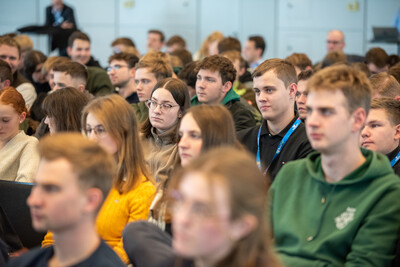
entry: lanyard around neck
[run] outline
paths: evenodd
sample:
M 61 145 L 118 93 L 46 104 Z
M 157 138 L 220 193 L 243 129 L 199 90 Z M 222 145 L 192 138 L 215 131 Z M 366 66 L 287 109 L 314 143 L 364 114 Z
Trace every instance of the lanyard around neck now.
M 275 153 L 271 162 L 266 169 L 265 168 L 264 174 L 266 174 L 269 168 L 273 162 L 280 153 L 282 149 L 291 135 L 296 130 L 299 125 L 301 121 L 299 117 L 293 124 L 289 130 L 284 136 L 279 144 L 279 145 Z M 258 168 L 261 170 L 261 165 L 260 146 L 260 139 L 262 124 L 261 125 L 258 132 L 257 139 L 257 153 L 256 157 L 257 163 Z
M 392 167 L 399 161 L 400 157 L 400 151 L 396 156 L 396 157 L 391 160 L 391 167 Z

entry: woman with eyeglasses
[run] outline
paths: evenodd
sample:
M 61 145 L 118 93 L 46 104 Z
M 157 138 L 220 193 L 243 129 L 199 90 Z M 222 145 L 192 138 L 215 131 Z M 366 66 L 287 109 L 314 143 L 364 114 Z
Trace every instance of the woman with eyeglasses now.
M 117 165 L 112 188 L 102 206 L 97 218 L 96 224 L 98 232 L 101 237 L 121 258 L 128 265 L 129 260 L 123 248 L 122 239 L 122 231 L 126 224 L 138 220 L 144 220 L 148 218 L 149 210 L 150 205 L 154 196 L 155 190 L 152 177 L 148 172 L 144 158 L 138 130 L 138 125 L 133 108 L 121 97 L 117 95 L 109 95 L 92 100 L 84 109 L 82 116 L 83 133 L 93 140 L 99 143 L 105 150 L 114 155 Z
M 174 78 L 166 78 L 157 83 L 152 92 L 150 99 L 146 100 L 146 104 L 149 109 L 149 114 L 148 118 L 144 123 L 141 131 L 145 142 L 145 157 L 152 175 L 156 178 L 157 185 L 166 180 L 171 170 L 176 164 L 178 160 L 178 136 L 177 134 L 179 123 L 185 112 L 190 105 L 188 91 L 186 86 L 181 80 Z

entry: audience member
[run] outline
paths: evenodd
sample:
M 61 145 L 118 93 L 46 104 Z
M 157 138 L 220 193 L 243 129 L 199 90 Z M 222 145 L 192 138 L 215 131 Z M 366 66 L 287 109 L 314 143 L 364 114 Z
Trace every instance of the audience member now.
M 139 260 L 143 262 L 148 258 L 149 265 L 134 265 L 138 266 L 231 266 L 235 267 L 244 266 L 281 266 L 273 251 L 267 218 L 265 216 L 265 207 L 267 186 L 262 176 L 255 166 L 252 157 L 240 150 L 232 148 L 221 148 L 209 151 L 192 162 L 184 169 L 173 177 L 169 189 L 174 232 L 173 241 L 166 233 L 162 232 L 155 226 L 141 229 L 139 224 L 138 230 L 144 232 L 144 243 L 153 248 L 153 253 L 147 253 L 140 250 L 132 251 L 126 246 L 128 253 L 134 261 Z M 124 232 L 126 239 L 135 237 L 134 233 L 128 236 L 129 232 Z M 170 250 L 172 244 L 174 251 Z
M 44 123 L 48 125 L 50 133 L 51 134 L 62 132 L 81 132 L 82 128 L 81 123 L 81 117 L 83 108 L 86 106 L 89 100 L 87 96 L 82 92 L 72 87 L 66 87 L 61 90 L 58 90 L 52 93 L 45 98 L 42 104 L 43 111 L 46 117 L 45 118 Z
M 326 40 L 326 46 L 327 54 L 331 52 L 337 52 L 335 51 L 343 52 L 346 45 L 345 41 L 345 37 L 343 32 L 339 30 L 335 29 L 328 32 Z M 346 54 L 347 61 L 350 63 L 358 62 L 362 62 L 364 61 L 364 57 L 358 55 Z
M 148 51 L 146 52 L 154 52 L 161 51 L 164 45 L 165 37 L 163 33 L 159 30 L 158 30 L 153 29 L 148 31 L 147 42 L 147 47 Z
M 53 66 L 56 65 L 63 63 L 69 62 L 70 60 L 69 58 L 65 57 L 54 56 L 52 57 L 48 57 L 44 63 L 42 67 L 42 75 L 46 77 L 46 81 L 47 79 L 52 92 L 54 89 L 54 75 Z
M 201 60 L 208 56 L 214 55 L 218 54 L 218 44 L 224 37 L 222 33 L 218 31 L 215 31 L 209 35 L 203 42 L 199 50 L 193 55 L 193 59 L 196 60 Z
M 307 89 L 308 80 L 312 75 L 313 74 L 312 70 L 304 70 L 306 71 L 301 71 L 298 75 L 297 89 L 296 96 L 295 100 L 296 100 L 297 111 L 300 118 L 303 122 L 305 121 L 307 114 L 306 104 L 308 92 Z
M 26 135 L 23 131 L 19 130 L 19 126 L 25 119 L 28 112 L 23 97 L 18 91 L 11 87 L 3 89 L 0 93 L 0 175 L 0 179 L 5 180 L 23 182 L 32 182 L 39 160 L 36 148 L 38 142 L 36 138 Z
M 136 88 L 140 103 L 132 105 L 135 111 L 137 117 L 140 123 L 143 123 L 148 117 L 149 109 L 146 107 L 145 100 L 150 99 L 152 91 L 157 83 L 163 79 L 170 77 L 172 77 L 173 70 L 169 63 L 169 59 L 165 53 L 159 52 L 153 52 L 149 53 L 138 62 L 135 67 L 136 70 L 135 75 Z
M 392 54 L 388 56 L 388 62 L 389 68 L 390 68 L 394 66 L 398 63 L 400 62 L 400 56 L 395 54 Z
M 16 36 L 15 35 L 14 39 L 18 44 L 20 47 L 21 54 L 20 55 L 18 66 L 18 70 L 21 71 L 22 71 L 24 67 L 25 59 L 26 54 L 33 50 L 33 43 L 31 39 L 28 35 L 24 34 L 21 34 Z
M 283 165 L 290 161 L 305 157 L 312 149 L 306 135 L 305 128 L 295 111 L 295 98 L 297 90 L 297 76 L 293 65 L 281 59 L 270 59 L 265 61 L 256 68 L 252 74 L 254 82 L 254 90 L 258 107 L 264 120 L 260 126 L 256 126 L 242 131 L 238 133 L 238 138 L 257 158 L 257 164 L 260 170 L 269 174 L 269 177 L 273 180 Z
M 390 98 L 380 98 L 376 99 L 373 99 L 371 105 L 371 109 L 369 113 L 364 127 L 361 132 L 361 143 L 362 147 L 385 154 L 391 162 L 391 165 L 396 174 L 400 176 L 400 148 L 399 144 L 400 136 L 400 103 L 394 99 Z
M 173 35 L 175 36 L 170 37 L 166 43 L 167 52 L 170 53 L 175 52 L 173 51 L 179 50 L 186 49 L 186 42 L 182 37 L 178 35 Z
M 290 63 L 295 67 L 296 73 L 298 76 L 300 72 L 308 70 L 312 70 L 312 62 L 305 53 L 292 53 L 291 55 L 285 58 L 285 62 L 286 61 Z
M 98 61 L 94 59 L 92 55 L 91 54 L 91 44 L 90 39 L 88 35 L 84 33 L 79 31 L 74 31 L 71 35 L 68 40 L 68 44 L 67 51 L 68 55 L 72 60 L 82 64 L 86 66 L 101 67 Z
M 397 81 L 392 75 L 388 74 L 385 72 L 381 73 L 375 74 L 370 77 L 370 81 L 372 86 L 372 98 L 376 98 L 385 97 L 393 98 L 400 102 L 400 85 Z
M 160 81 L 156 84 L 148 100 L 146 100 L 146 104 L 149 110 L 149 115 L 142 127 L 142 131 L 145 151 L 145 157 L 151 173 L 155 177 L 158 184 L 165 181 L 178 160 L 178 148 L 177 146 L 178 138 L 177 134 L 179 123 L 183 115 L 190 105 L 190 101 L 186 86 L 183 82 L 175 78 L 168 78 Z
M 88 74 L 87 70 L 84 65 L 73 61 L 59 63 L 53 66 L 54 84 L 53 92 L 60 89 L 67 87 L 71 87 L 75 88 L 81 92 L 85 92 L 87 82 L 88 78 Z
M 248 128 L 254 126 L 256 122 L 250 109 L 240 102 L 240 96 L 231 88 L 236 77 L 236 71 L 230 60 L 220 55 L 213 55 L 205 58 L 197 64 L 196 69 L 197 75 L 196 90 L 196 94 L 191 101 L 192 105 L 205 104 L 223 104 L 230 112 L 235 122 L 236 131 Z
M 369 110 L 371 98 L 371 85 L 365 75 L 347 66 L 333 66 L 322 70 L 311 77 L 308 84 L 309 92 L 307 102 L 308 115 L 306 120 L 307 134 L 313 147 L 317 152 L 309 154 L 307 158 L 287 163 L 278 174 L 270 189 L 272 229 L 277 251 L 285 266 L 309 266 L 318 262 L 324 265 L 338 266 L 347 265 L 370 266 L 391 266 L 400 227 L 400 205 L 398 198 L 400 191 L 400 181 L 391 168 L 387 156 L 359 148 L 360 131 L 364 125 Z
M 364 72 L 364 74 L 368 77 L 370 77 L 371 74 L 367 65 L 363 62 L 354 62 L 353 64 L 352 62 L 350 66 L 356 70 Z
M 184 67 L 180 72 L 178 76 L 187 86 L 190 99 L 191 99 L 196 95 L 196 91 L 195 87 L 197 79 L 197 73 L 195 70 L 197 63 L 197 61 L 192 61 L 194 62 L 189 63 L 186 65 Z
M 138 63 L 139 59 L 137 56 L 127 53 L 121 52 L 111 55 L 108 60 L 109 66 L 107 69 L 108 74 L 110 78 L 111 82 L 120 96 L 126 99 L 130 104 L 139 102 L 138 95 L 136 91 L 135 74 L 135 65 Z
M 246 43 L 243 49 L 243 56 L 244 58 L 247 62 L 250 67 L 251 70 L 253 70 L 259 65 L 263 62 L 262 55 L 263 57 L 264 52 L 266 49 L 266 44 L 263 37 L 261 36 L 250 36 L 246 42 Z
M 13 76 L 13 80 L 11 84 L 12 87 L 16 88 L 17 91 L 21 93 L 24 99 L 28 109 L 29 110 L 35 100 L 37 96 L 35 89 L 31 83 L 25 78 L 23 76 L 18 69 L 18 64 L 21 52 L 18 44 L 13 38 L 5 36 L 6 37 L 0 37 L 0 59 L 4 60 L 10 65 Z
M 13 77 L 11 68 L 9 64 L 5 61 L 1 59 L 0 60 L 0 92 L 5 88 L 9 87 L 11 84 L 13 80 Z
M 126 49 L 131 47 L 136 48 L 135 44 L 134 43 L 131 38 L 125 37 L 119 37 L 121 38 L 116 38 L 111 44 L 112 50 L 113 48 L 113 53 L 117 53 L 126 52 Z
M 321 63 L 321 69 L 334 65 L 341 64 L 347 64 L 348 62 L 347 57 L 345 53 L 341 51 L 334 51 L 332 52 L 328 52 L 326 56 L 324 58 Z
M 218 42 L 218 54 L 222 54 L 221 53 L 233 50 L 240 52 L 241 52 L 241 46 L 240 42 L 237 38 L 231 37 L 229 37 L 231 36 L 223 38 L 221 41 Z
M 99 236 L 95 227 L 96 216 L 110 189 L 115 165 L 111 156 L 98 145 L 79 134 L 61 134 L 45 138 L 39 143 L 40 163 L 35 179 L 35 184 L 27 201 L 31 211 L 33 228 L 38 231 L 51 231 L 54 235 L 54 246 L 47 247 L 42 249 L 34 249 L 11 261 L 7 266 L 29 267 L 42 266 L 125 266 L 115 253 Z
M 184 49 L 178 49 L 170 53 L 171 56 L 177 56 L 182 62 L 183 67 L 192 62 L 192 56 L 190 52 L 188 50 Z
M 389 68 L 388 61 L 389 58 L 387 54 L 383 49 L 379 47 L 374 47 L 376 48 L 372 48 L 366 53 L 365 58 L 365 62 L 370 70 L 371 74 L 374 74 L 382 72 L 387 72 Z
M 395 77 L 398 82 L 400 83 L 400 63 L 399 63 L 395 65 L 389 69 L 388 74 L 389 74 Z

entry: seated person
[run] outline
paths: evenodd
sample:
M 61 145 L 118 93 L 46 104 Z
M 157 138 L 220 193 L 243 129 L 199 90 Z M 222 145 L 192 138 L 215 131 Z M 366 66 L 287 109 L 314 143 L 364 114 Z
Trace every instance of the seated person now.
M 0 179 L 5 180 L 21 182 L 32 182 L 39 162 L 39 156 L 37 152 L 37 145 L 38 141 L 36 138 L 26 135 L 23 131 L 19 130 L 19 126 L 25 119 L 28 112 L 23 97 L 18 91 L 11 87 L 9 87 L 0 92 L 0 175 Z
M 141 227 L 144 223 L 139 223 L 137 229 L 143 231 L 142 247 L 133 250 L 125 246 L 128 254 L 133 260 L 136 267 L 149 266 L 211 266 L 253 266 L 258 267 L 273 266 L 277 267 L 281 266 L 274 254 L 269 232 L 268 221 L 265 215 L 266 192 L 267 188 L 264 178 L 255 165 L 251 156 L 241 150 L 226 147 L 210 150 L 186 165 L 184 169 L 171 178 L 168 193 L 172 215 L 174 236 L 171 243 L 171 237 L 158 229 L 155 225 L 145 228 Z M 133 233 L 124 232 L 125 243 L 137 236 Z M 136 262 L 147 262 L 147 264 L 136 264 Z M 152 253 L 146 247 L 153 248 Z
M 400 101 L 400 84 L 395 78 L 395 77 L 385 72 L 380 72 L 382 73 L 375 74 L 369 77 L 369 79 L 371 83 L 373 92 L 372 93 L 372 98 L 374 98 L 387 97 L 397 99 L 395 100 Z
M 190 107 L 190 102 L 186 86 L 181 80 L 173 78 L 168 78 L 162 80 L 156 84 L 146 104 L 149 109 L 149 114 L 148 118 L 144 123 L 141 130 L 144 147 L 146 161 L 153 177 L 155 177 L 157 184 L 165 181 L 178 160 L 178 145 L 177 147 L 178 138 L 177 133 L 180 121 L 186 111 Z
M 299 116 L 303 122 L 305 121 L 307 114 L 306 104 L 307 98 L 307 93 L 308 95 L 307 88 L 308 80 L 312 75 L 313 74 L 312 70 L 304 70 L 306 71 L 301 71 L 298 75 L 298 79 L 296 97 L 296 105 Z
M 32 216 L 32 223 L 35 230 L 40 231 L 51 231 L 54 235 L 55 245 L 41 249 L 34 249 L 11 261 L 7 266 L 12 267 L 73 266 L 125 266 L 113 250 L 100 238 L 95 226 L 96 216 L 111 187 L 115 165 L 111 156 L 98 145 L 79 134 L 61 134 L 44 138 L 39 144 L 40 162 L 35 179 L 35 184 L 30 195 L 27 200 Z
M 371 74 L 375 74 L 383 72 L 387 72 L 389 69 L 389 65 L 388 63 L 389 57 L 385 50 L 379 47 L 374 47 L 367 51 L 366 55 L 365 56 L 365 62 L 370 70 Z
M 0 92 L 5 88 L 9 87 L 11 84 L 13 80 L 13 78 L 11 68 L 9 64 L 5 61 L 1 59 L 0 60 Z
M 307 105 L 308 114 L 306 121 L 307 132 L 311 145 L 317 152 L 309 154 L 306 158 L 287 163 L 280 171 L 270 189 L 271 221 L 276 250 L 284 264 L 288 266 L 391 266 L 400 228 L 400 203 L 398 199 L 400 192 L 400 181 L 391 168 L 387 156 L 368 150 L 360 149 L 359 144 L 360 132 L 366 120 L 371 100 L 371 86 L 365 74 L 346 66 L 331 66 L 316 73 L 309 79 Z
M 292 53 L 291 55 L 285 58 L 285 62 L 286 61 L 290 63 L 295 67 L 296 73 L 298 76 L 300 72 L 308 70 L 312 70 L 312 62 L 306 54 L 302 53 Z
M 400 136 L 400 103 L 394 99 L 390 98 L 378 98 L 372 100 L 370 112 L 369 113 L 364 127 L 361 133 L 361 143 L 362 147 L 385 154 L 387 155 L 396 174 L 400 176 L 400 148 L 399 144 Z

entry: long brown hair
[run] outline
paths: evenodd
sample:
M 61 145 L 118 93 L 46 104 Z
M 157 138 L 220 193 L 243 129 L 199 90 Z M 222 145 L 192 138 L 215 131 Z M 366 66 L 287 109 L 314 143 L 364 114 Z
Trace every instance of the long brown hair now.
M 268 187 L 265 182 L 265 178 L 257 168 L 254 157 L 246 152 L 230 147 L 225 147 L 210 150 L 192 161 L 172 178 L 169 187 L 169 193 L 173 190 L 177 190 L 183 178 L 190 173 L 200 173 L 207 181 L 211 187 L 220 182 L 226 186 L 228 194 L 230 209 L 230 220 L 234 221 L 246 215 L 252 215 L 257 219 L 257 223 L 254 229 L 235 243 L 229 254 L 214 266 L 247 267 L 281 266 L 274 254 L 273 251 L 268 222 L 265 213 L 267 205 L 267 193 Z
M 98 120 L 102 123 L 105 129 L 116 141 L 118 145 L 117 160 L 117 172 L 113 184 L 116 189 L 121 193 L 125 193 L 132 189 L 143 175 L 148 180 L 154 183 L 153 178 L 149 175 L 144 158 L 143 150 L 139 139 L 138 124 L 134 110 L 125 99 L 117 95 L 108 95 L 93 100 L 85 108 L 82 115 L 82 125 L 86 125 L 87 116 L 90 112 Z M 87 134 L 86 128 L 83 127 L 85 134 Z

